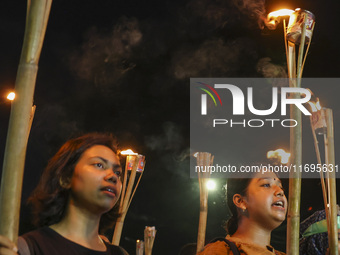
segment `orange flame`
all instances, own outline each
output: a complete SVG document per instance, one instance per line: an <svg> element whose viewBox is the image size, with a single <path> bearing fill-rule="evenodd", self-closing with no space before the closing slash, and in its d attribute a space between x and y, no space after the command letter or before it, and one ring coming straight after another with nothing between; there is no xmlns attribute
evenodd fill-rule
<svg viewBox="0 0 340 255"><path fill-rule="evenodd" d="M14 92L10 92L7 97L7 99L13 101L15 98L15 93Z"/></svg>
<svg viewBox="0 0 340 255"><path fill-rule="evenodd" d="M121 151L120 154L123 155L137 155L139 154L134 152L130 149L126 149L128 150Z"/></svg>
<svg viewBox="0 0 340 255"><path fill-rule="evenodd" d="M273 18L277 18L283 16L289 16L295 11L288 9L282 9L277 11L271 12L267 15L267 19L269 20Z"/></svg>
<svg viewBox="0 0 340 255"><path fill-rule="evenodd" d="M277 25L280 21L280 17L286 16L290 16L294 11L289 9L282 9L277 11L271 12L267 15L267 20L266 24L269 29L275 29Z"/></svg>
<svg viewBox="0 0 340 255"><path fill-rule="evenodd" d="M274 151L269 151L267 152L267 156L268 160L270 158L279 158L281 159L281 163L284 164L288 163L289 161L290 156L291 154L287 152L286 152L282 149L278 149Z"/></svg>

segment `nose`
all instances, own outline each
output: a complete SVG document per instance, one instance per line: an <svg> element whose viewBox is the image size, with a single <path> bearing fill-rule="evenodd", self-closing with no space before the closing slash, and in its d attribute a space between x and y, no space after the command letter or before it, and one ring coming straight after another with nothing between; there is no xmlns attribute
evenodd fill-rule
<svg viewBox="0 0 340 255"><path fill-rule="evenodd" d="M107 181L108 181L115 184L116 182L117 184L118 176L112 171L114 170L110 169L107 171L107 174L104 179Z"/></svg>
<svg viewBox="0 0 340 255"><path fill-rule="evenodd" d="M276 196L280 197L279 196L281 197L284 196L284 191L280 186L276 186L275 195Z"/></svg>

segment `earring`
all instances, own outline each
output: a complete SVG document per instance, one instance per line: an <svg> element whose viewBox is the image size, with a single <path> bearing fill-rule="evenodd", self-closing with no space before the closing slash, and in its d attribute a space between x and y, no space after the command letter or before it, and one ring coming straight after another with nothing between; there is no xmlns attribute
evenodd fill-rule
<svg viewBox="0 0 340 255"><path fill-rule="evenodd" d="M246 208L243 208L242 211L243 214L245 214L247 210Z"/></svg>
<svg viewBox="0 0 340 255"><path fill-rule="evenodd" d="M60 186L65 189L68 189L70 185L70 181L68 180L67 182L65 181L61 178L60 177L59 182Z"/></svg>

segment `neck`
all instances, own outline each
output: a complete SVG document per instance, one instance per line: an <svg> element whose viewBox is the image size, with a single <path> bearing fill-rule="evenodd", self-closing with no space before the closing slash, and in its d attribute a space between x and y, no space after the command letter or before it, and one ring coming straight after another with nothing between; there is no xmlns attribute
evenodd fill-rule
<svg viewBox="0 0 340 255"><path fill-rule="evenodd" d="M64 237L72 241L91 249L98 250L105 250L106 248L99 236L98 232L99 228L99 224L101 215L100 214L96 214L85 209L76 207L74 204L70 203L67 208L65 215L61 221L51 226L50 227Z"/></svg>
<svg viewBox="0 0 340 255"><path fill-rule="evenodd" d="M261 226L247 219L243 219L243 220L239 222L238 228L237 231L231 236L239 238L248 243L253 243L263 247L265 247L270 244L271 234L271 230L265 229Z"/></svg>

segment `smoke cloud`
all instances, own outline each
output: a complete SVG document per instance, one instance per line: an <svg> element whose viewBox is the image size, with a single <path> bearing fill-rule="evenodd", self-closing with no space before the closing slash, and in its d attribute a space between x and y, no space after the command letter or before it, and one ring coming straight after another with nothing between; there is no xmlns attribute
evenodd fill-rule
<svg viewBox="0 0 340 255"><path fill-rule="evenodd" d="M172 122L165 122L163 125L163 133L159 135L155 135L147 137L146 138L146 145L149 149L154 150L162 151L173 150L178 150L181 146L183 139L182 135L181 135L179 127Z"/></svg>
<svg viewBox="0 0 340 255"><path fill-rule="evenodd" d="M267 57L263 58L261 58L258 62L256 68L257 66L257 71L262 74L265 78L287 78L288 76L285 67L280 65L275 64L271 62L271 58Z"/></svg>
<svg viewBox="0 0 340 255"><path fill-rule="evenodd" d="M226 75L232 75L237 76L251 66L252 61L255 61L257 54L253 47L252 43L245 38L237 38L237 39L227 42L221 39L212 39L204 42L196 49L187 49L179 51L174 58L174 74L177 79L184 79L192 77L210 77L214 76L218 77L222 77Z"/></svg>
<svg viewBox="0 0 340 255"><path fill-rule="evenodd" d="M71 68L80 79L92 82L94 81L96 86L100 87L109 85L116 81L126 74L130 70L134 68L135 64L133 60L133 49L140 43L142 36L137 19L131 18L133 19L122 18L119 23L115 26L110 34L106 34L99 32L97 28L93 28L88 31L86 36L86 40L83 44L81 50L75 53L71 58Z"/></svg>
<svg viewBox="0 0 340 255"><path fill-rule="evenodd" d="M266 13L265 6L265 0L233 0L234 5L238 8L240 12L248 17L250 21L254 21L254 19L262 30L264 27L264 21L266 20L265 13Z"/></svg>

